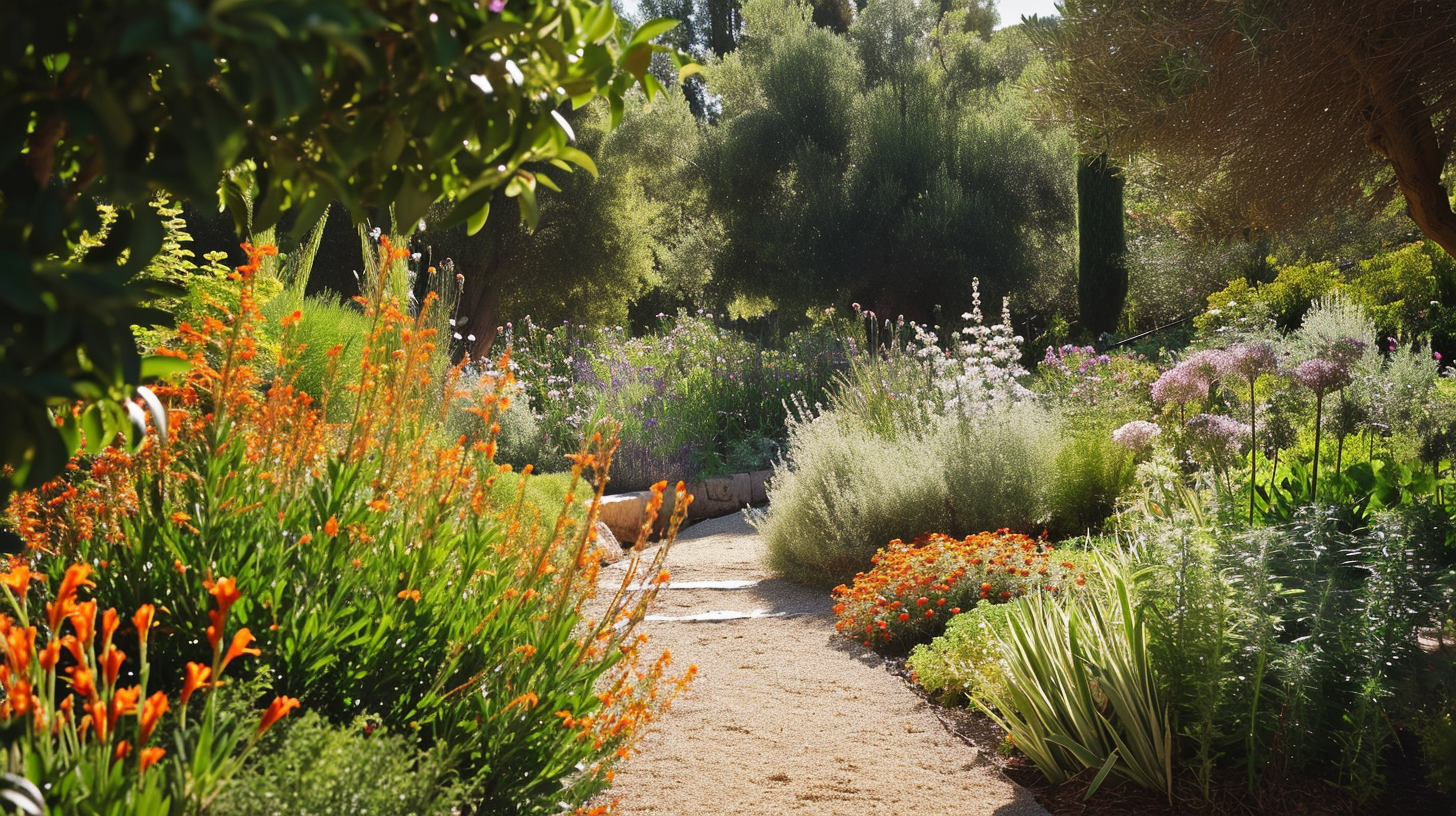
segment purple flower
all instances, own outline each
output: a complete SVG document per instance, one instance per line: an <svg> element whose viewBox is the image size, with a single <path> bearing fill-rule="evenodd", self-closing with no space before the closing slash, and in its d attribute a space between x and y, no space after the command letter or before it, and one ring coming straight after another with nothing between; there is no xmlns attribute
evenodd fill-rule
<svg viewBox="0 0 1456 816"><path fill-rule="evenodd" d="M1348 368L1336 360L1320 358L1314 358L1301 363L1293 369L1292 376L1296 381L1315 392L1318 397L1322 397L1331 391L1343 388L1351 383L1352 379Z"/></svg>
<svg viewBox="0 0 1456 816"><path fill-rule="evenodd" d="M1196 372L1211 383L1234 372L1235 356L1228 351L1221 349L1209 349L1193 353L1179 365L1185 366Z"/></svg>
<svg viewBox="0 0 1456 816"><path fill-rule="evenodd" d="M1181 364L1162 374L1151 386L1153 401L1159 404L1171 403L1181 405L1207 398L1211 382L1191 368Z"/></svg>
<svg viewBox="0 0 1456 816"><path fill-rule="evenodd" d="M1212 414L1199 414L1188 420L1185 427L1190 433L1196 444L1205 449L1215 452L1222 450L1237 452L1249 441L1251 433L1250 426L1227 416Z"/></svg>
<svg viewBox="0 0 1456 816"><path fill-rule="evenodd" d="M1328 357L1343 367L1348 368L1358 362L1363 355L1368 345L1364 340L1350 337L1344 337L1336 340L1331 344L1328 350Z"/></svg>
<svg viewBox="0 0 1456 816"><path fill-rule="evenodd" d="M1232 362L1231 370L1247 381L1252 381L1263 375L1276 371L1278 360L1276 350L1272 344L1262 341L1237 344L1228 349Z"/></svg>
<svg viewBox="0 0 1456 816"><path fill-rule="evenodd" d="M1134 452L1140 451L1147 447L1155 437L1161 433L1161 429L1156 424L1143 420L1135 420L1124 425L1113 431L1112 438L1114 442Z"/></svg>
<svg viewBox="0 0 1456 816"><path fill-rule="evenodd" d="M501 13L505 7L505 0L490 0L488 7L489 11L493 13Z"/></svg>

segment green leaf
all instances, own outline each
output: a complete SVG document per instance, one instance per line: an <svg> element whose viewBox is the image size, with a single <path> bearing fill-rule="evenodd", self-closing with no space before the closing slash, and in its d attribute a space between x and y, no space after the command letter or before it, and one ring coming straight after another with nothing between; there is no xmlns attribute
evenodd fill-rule
<svg viewBox="0 0 1456 816"><path fill-rule="evenodd" d="M149 355L142 358L141 365L141 380L162 379L191 370L191 363L185 359L161 355Z"/></svg>
<svg viewBox="0 0 1456 816"><path fill-rule="evenodd" d="M490 200L487 198L486 202L475 212L470 215L467 220L467 231L469 235L473 235L477 234L487 221L490 211Z"/></svg>
<svg viewBox="0 0 1456 816"><path fill-rule="evenodd" d="M626 46L629 50L639 45L646 44L662 34L675 28L680 24L680 20L668 18L658 18L645 23L635 31Z"/></svg>

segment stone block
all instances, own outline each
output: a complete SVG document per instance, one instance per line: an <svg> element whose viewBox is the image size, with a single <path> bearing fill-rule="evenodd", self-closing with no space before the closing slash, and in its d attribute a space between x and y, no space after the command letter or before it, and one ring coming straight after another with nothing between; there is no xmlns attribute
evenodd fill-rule
<svg viewBox="0 0 1456 816"><path fill-rule="evenodd" d="M754 505L764 504L768 501L767 490L767 484L774 471L768 470L750 472L748 476L750 481L750 503Z"/></svg>
<svg viewBox="0 0 1456 816"><path fill-rule="evenodd" d="M650 493L644 491L604 496L600 506L599 520L613 533L617 540L630 544L636 541L642 522Z"/></svg>

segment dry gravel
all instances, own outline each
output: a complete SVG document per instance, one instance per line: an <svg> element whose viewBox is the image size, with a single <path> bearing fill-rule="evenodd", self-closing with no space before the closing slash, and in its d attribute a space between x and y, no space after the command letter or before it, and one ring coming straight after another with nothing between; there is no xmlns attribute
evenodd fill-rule
<svg viewBox="0 0 1456 816"><path fill-rule="evenodd" d="M740 514L700 523L682 534L667 559L673 582L761 578L757 585L737 590L666 589L651 612L678 617L712 611L764 611L787 616L711 622L647 621L643 625L653 648L671 649L678 667L696 663L699 676L642 743L638 754L619 765L611 792L623 814L778 816L782 814L960 816L1040 816L1046 814L1028 792L1010 782L973 748L947 733L926 704L887 671L877 655L835 634L829 596L772 578L762 566L765 545Z"/></svg>

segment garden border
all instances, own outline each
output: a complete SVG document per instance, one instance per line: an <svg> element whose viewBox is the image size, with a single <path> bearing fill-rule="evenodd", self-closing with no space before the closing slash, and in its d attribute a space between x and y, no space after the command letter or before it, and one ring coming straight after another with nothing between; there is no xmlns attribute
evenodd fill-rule
<svg viewBox="0 0 1456 816"><path fill-rule="evenodd" d="M752 505L767 503L767 483L772 474L772 470L759 470L709 478L686 484L686 491L692 498L686 522L691 523L732 514ZM603 496L599 518L623 544L636 541L651 495L651 491L636 491ZM674 498L672 491L666 491L659 517L660 522L671 515Z"/></svg>

